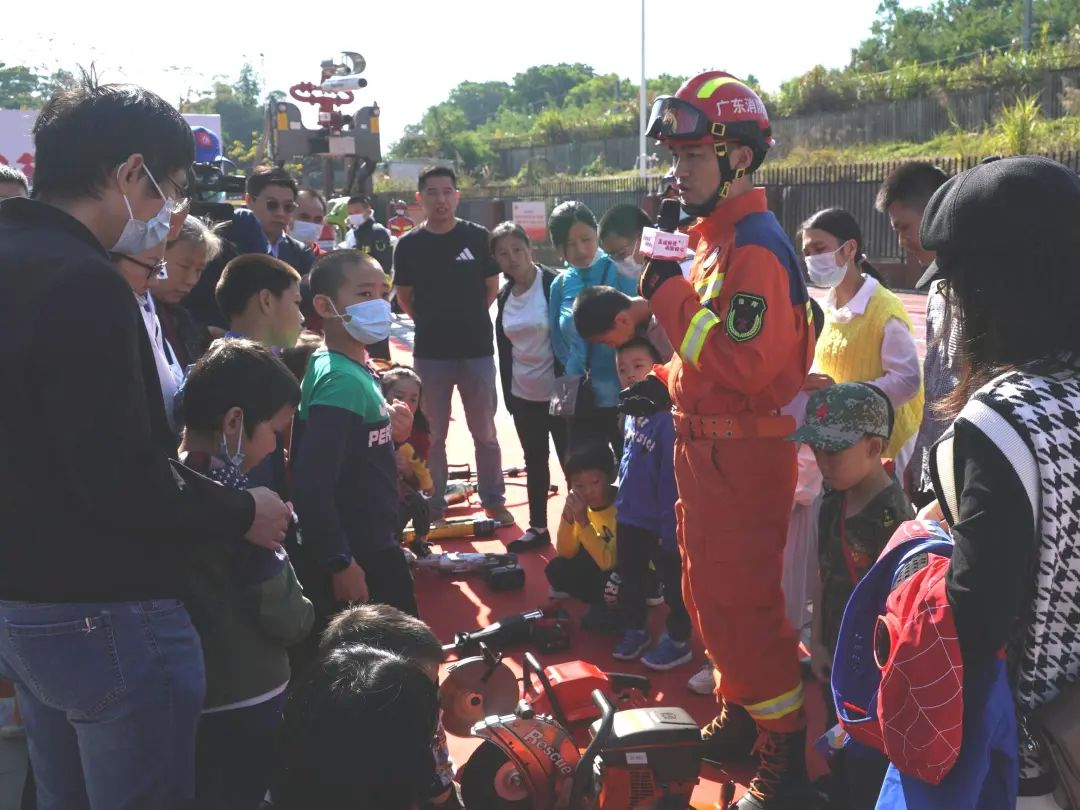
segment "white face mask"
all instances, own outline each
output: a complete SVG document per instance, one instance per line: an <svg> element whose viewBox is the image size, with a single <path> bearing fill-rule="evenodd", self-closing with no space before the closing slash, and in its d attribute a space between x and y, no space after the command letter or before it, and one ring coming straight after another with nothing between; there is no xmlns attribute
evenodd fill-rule
<svg viewBox="0 0 1080 810"><path fill-rule="evenodd" d="M355 228L359 227L367 222L369 218L366 214L351 214L347 216L347 221L351 227Z"/></svg>
<svg viewBox="0 0 1080 810"><path fill-rule="evenodd" d="M144 222L135 218L127 194L123 195L129 218L118 240L112 248L111 252L129 255L137 255L163 243L168 236L174 202L163 194L148 168L143 168L163 201L162 208L152 219ZM118 180L124 166L120 166L117 172Z"/></svg>
<svg viewBox="0 0 1080 810"><path fill-rule="evenodd" d="M836 259L836 251L806 257L806 262L809 278L814 284L829 288L836 288L843 280L847 272L847 265L839 265Z"/></svg>
<svg viewBox="0 0 1080 810"><path fill-rule="evenodd" d="M618 272L623 275L630 278L637 279L641 276L643 265L635 260L633 254L615 262Z"/></svg>
<svg viewBox="0 0 1080 810"><path fill-rule="evenodd" d="M357 303L347 307L344 317L334 309L335 317L340 319L349 335L365 346L378 343L389 336L392 323L391 307L389 301L379 298Z"/></svg>
<svg viewBox="0 0 1080 810"><path fill-rule="evenodd" d="M321 223L310 222L301 220L295 220L292 224L292 236L305 245L309 244L318 240L321 235L323 228Z"/></svg>

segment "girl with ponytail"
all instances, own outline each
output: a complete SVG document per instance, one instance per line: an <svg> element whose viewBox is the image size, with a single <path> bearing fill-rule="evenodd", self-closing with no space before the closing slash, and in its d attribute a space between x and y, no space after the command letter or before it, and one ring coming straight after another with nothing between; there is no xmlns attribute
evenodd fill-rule
<svg viewBox="0 0 1080 810"><path fill-rule="evenodd" d="M901 300L887 288L881 275L864 255L861 229L853 216L842 208L829 208L812 215L801 227L801 241L811 285L829 288L824 302L825 325L817 343L813 372L808 379L807 388L813 390L832 383L863 382L877 386L886 394L896 413L895 426L885 456L894 459L897 477L903 482L903 471L911 457L922 416L924 397L920 363L909 318Z"/></svg>

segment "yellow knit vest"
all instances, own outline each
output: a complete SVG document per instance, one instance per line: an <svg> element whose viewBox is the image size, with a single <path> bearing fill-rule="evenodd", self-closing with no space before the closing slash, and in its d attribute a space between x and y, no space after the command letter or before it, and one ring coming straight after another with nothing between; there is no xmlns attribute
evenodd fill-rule
<svg viewBox="0 0 1080 810"><path fill-rule="evenodd" d="M886 323L893 318L899 319L911 330L911 324L902 302L894 293L879 285L873 292L863 315L855 317L847 323L840 323L828 318L816 345L815 365L819 370L833 378L837 383L875 380L885 373L881 361L881 347ZM921 381L918 393L896 411L894 430L884 456L893 459L907 441L918 431L923 413L924 390Z"/></svg>

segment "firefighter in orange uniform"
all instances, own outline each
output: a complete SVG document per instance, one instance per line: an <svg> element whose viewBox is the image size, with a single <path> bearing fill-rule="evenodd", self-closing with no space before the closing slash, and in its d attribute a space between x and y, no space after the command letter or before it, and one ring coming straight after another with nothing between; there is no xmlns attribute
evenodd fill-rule
<svg viewBox="0 0 1080 810"><path fill-rule="evenodd" d="M814 340L801 262L776 218L768 210L764 190L753 186L750 178L773 142L765 108L756 92L724 72L707 72L690 79L672 96L655 100L648 133L671 147L683 207L699 218L691 230L700 235L690 280L684 278L675 262L650 260L641 279L641 291L678 352L665 368L622 393L623 411L637 415L673 406L677 435L675 447L678 530L684 565L683 589L686 604L715 665L720 714L703 731L707 760L723 762L746 758L756 746L759 766L737 810L800 810L812 806L805 766L806 725L796 636L787 620L781 586L782 556L797 476L795 445L784 440L795 428L793 420L778 413L802 387L813 358Z"/></svg>
<svg viewBox="0 0 1080 810"><path fill-rule="evenodd" d="M407 207L405 202L401 200L395 200L389 206L393 216L388 219L387 226L392 236L398 239L415 227L415 221L407 215Z"/></svg>

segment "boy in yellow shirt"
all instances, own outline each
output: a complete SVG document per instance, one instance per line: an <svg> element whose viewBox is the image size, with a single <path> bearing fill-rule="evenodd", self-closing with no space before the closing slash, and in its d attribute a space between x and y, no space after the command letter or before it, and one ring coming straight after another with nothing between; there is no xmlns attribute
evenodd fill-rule
<svg viewBox="0 0 1080 810"><path fill-rule="evenodd" d="M586 445L568 456L565 467L571 490L567 497L557 535L556 550L558 555L549 562L545 570L551 589L550 595L552 599L578 598L590 606L581 619L582 627L608 633L619 633L617 605L619 580L616 572L616 551L615 464L613 455L606 445L596 443Z"/></svg>

